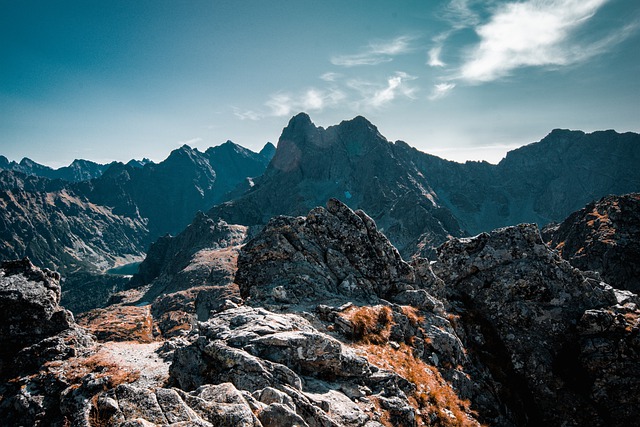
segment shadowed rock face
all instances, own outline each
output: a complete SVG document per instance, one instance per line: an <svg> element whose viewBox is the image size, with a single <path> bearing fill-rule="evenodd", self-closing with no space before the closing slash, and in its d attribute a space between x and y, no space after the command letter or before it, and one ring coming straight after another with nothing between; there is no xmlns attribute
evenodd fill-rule
<svg viewBox="0 0 640 427"><path fill-rule="evenodd" d="M559 225L551 225L543 230L543 236L550 246L555 249L576 268L598 272L606 282L619 289L625 289L638 293L640 289L640 194L633 193L622 196L609 196L588 205L584 208L572 214Z"/></svg>
<svg viewBox="0 0 640 427"><path fill-rule="evenodd" d="M438 249L439 260L434 266L434 271L447 285L440 296L458 307L467 337L464 344L491 372L500 389L507 391L514 405L529 422L557 425L567 422L573 425L624 425L630 416L637 416L638 393L622 397L625 381L637 383L638 373L635 368L630 369L625 380L620 380L621 372L628 367L624 362L611 367L615 376L597 370L598 360L612 360L626 347L628 358L639 360L638 343L632 336L637 333L639 312L635 295L622 293L572 267L544 244L536 225L522 225L501 229L466 240L452 240ZM597 390L608 396L617 396L623 417L612 404L603 406L603 398ZM626 313L627 321L614 323L615 313ZM624 342L619 346L613 343L618 335Z"/></svg>
<svg viewBox="0 0 640 427"><path fill-rule="evenodd" d="M236 279L243 297L250 297L257 304L306 304L348 299L352 301L371 302L383 298L391 299L400 292L421 286L422 280L407 263L402 260L398 252L377 228L373 220L361 210L355 212L336 199L330 199L326 208L315 208L305 217L277 217L271 220L259 235L245 245L239 258Z"/></svg>
<svg viewBox="0 0 640 427"><path fill-rule="evenodd" d="M75 324L72 314L59 305L60 295L59 274L46 269L42 270L35 266L26 258L19 261L7 261L0 264L0 340L3 344L0 350L0 379L15 376L39 366L44 362L66 358L76 355L77 351L93 344L91 338Z"/></svg>
<svg viewBox="0 0 640 427"><path fill-rule="evenodd" d="M198 213L193 223L175 237L165 236L152 245L144 262L140 265L139 270L132 280L132 285L141 286L151 284L151 288L145 293L144 300L149 302L160 295L189 289L195 286L225 286L231 284L235 274L238 252L247 235L247 227L227 224L223 221L215 221L204 214Z"/></svg>
<svg viewBox="0 0 640 427"><path fill-rule="evenodd" d="M228 200L229 193L244 182L249 177L259 176L264 170L270 159L268 150L263 154L252 152L229 141L220 146L211 148L204 153L185 145L171 152L167 159L157 164L147 164L141 168L117 163L112 165L100 178L77 185L81 192L95 203L112 207L116 213L129 216L138 215L148 220L149 238L153 240L166 233L177 234L192 220L196 212L207 210L217 203Z"/></svg>

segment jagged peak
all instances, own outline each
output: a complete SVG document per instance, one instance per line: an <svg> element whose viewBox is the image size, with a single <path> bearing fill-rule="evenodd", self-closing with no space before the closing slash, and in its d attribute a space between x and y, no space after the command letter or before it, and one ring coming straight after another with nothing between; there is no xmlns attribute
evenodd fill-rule
<svg viewBox="0 0 640 427"><path fill-rule="evenodd" d="M310 117L307 113L303 112L301 112L291 118L289 122L287 127L293 128L298 127L305 127L310 125L314 125Z"/></svg>
<svg viewBox="0 0 640 427"><path fill-rule="evenodd" d="M268 141L260 151L259 154L263 156L270 160L275 154L276 150L276 148L274 144Z"/></svg>

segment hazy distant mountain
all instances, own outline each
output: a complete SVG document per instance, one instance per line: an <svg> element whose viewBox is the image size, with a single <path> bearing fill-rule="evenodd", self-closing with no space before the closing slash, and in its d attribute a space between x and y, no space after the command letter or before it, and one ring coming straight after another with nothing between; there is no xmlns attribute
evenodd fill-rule
<svg viewBox="0 0 640 427"><path fill-rule="evenodd" d="M21 172L27 175L31 175L53 179L60 179L72 182L76 182L95 178L101 175L109 166L86 160L74 160L70 165L56 169L35 162L28 158L24 158L18 163L9 160L4 156L0 156L0 169L11 170Z"/></svg>
<svg viewBox="0 0 640 427"><path fill-rule="evenodd" d="M135 167L129 164L114 163L99 178L76 184L77 189L95 203L113 208L115 213L134 217L138 215L147 219L150 238L154 239L166 233L176 234L189 224L197 211L204 211L221 202L227 200L227 194L248 178L261 175L271 158L266 155L253 152L229 141L219 146L211 148L203 153L186 145L171 152L167 159L159 163L148 163L141 167Z"/></svg>
<svg viewBox="0 0 640 427"><path fill-rule="evenodd" d="M25 174L43 177L51 179L60 179L71 182L78 182L92 179L101 176L112 164L100 164L92 161L80 159L76 159L70 165L56 169L37 163L30 159L25 157L18 163L14 161L10 161L4 156L0 156L0 169L17 171ZM141 160L131 160L126 164L134 167L141 167L151 162L149 159L145 158Z"/></svg>
<svg viewBox="0 0 640 427"><path fill-rule="evenodd" d="M0 259L13 259L28 256L33 262L59 271L65 274L80 270L99 271L117 263L131 262L141 257L145 248L145 238L147 231L144 221L139 217L126 217L115 214L108 208L94 204L81 195L74 192L64 181L26 175L19 172L5 170L0 173Z"/></svg>

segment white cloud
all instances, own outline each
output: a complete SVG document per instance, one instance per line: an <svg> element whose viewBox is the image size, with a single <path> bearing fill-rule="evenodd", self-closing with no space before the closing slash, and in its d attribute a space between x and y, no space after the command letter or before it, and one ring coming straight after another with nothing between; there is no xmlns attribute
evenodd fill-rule
<svg viewBox="0 0 640 427"><path fill-rule="evenodd" d="M301 94L281 93L273 94L265 104L271 112L267 115L274 116L287 116L299 111L320 111L325 108L334 106L343 100L346 95L341 91L337 89L333 89L323 90L314 88L310 88Z"/></svg>
<svg viewBox="0 0 640 427"><path fill-rule="evenodd" d="M321 79L328 82L334 82L343 76L339 73L331 72L326 72L320 76L320 80Z"/></svg>
<svg viewBox="0 0 640 427"><path fill-rule="evenodd" d="M429 97L430 100L436 100L444 97L456 86L454 83L444 82L446 83L441 83L434 85L433 91Z"/></svg>
<svg viewBox="0 0 640 427"><path fill-rule="evenodd" d="M233 114L241 120L249 120L256 121L261 119L262 115L252 110L241 111L238 107L233 107Z"/></svg>
<svg viewBox="0 0 640 427"><path fill-rule="evenodd" d="M471 50L468 60L461 67L458 78L473 83L488 82L507 76L515 69L530 66L565 66L580 62L606 50L612 44L621 40L620 32L589 45L580 45L571 39L575 30L586 23L608 0L530 0L522 2L511 2L498 7L487 23L475 28L481 41Z"/></svg>
<svg viewBox="0 0 640 427"><path fill-rule="evenodd" d="M371 42L363 52L349 55L339 55L335 56L330 59L331 63L338 66L349 67L368 65L376 65L382 63L393 61L393 56L404 54L413 50L411 43L416 37L406 36L400 36L388 41L375 42Z"/></svg>
<svg viewBox="0 0 640 427"><path fill-rule="evenodd" d="M443 9L442 17L450 23L454 31L477 25L480 19L477 13L471 9L471 4L478 2L469 0L450 0ZM444 38L447 38L449 34L445 33ZM491 2L484 1L484 5Z"/></svg>
<svg viewBox="0 0 640 427"><path fill-rule="evenodd" d="M360 95L361 99L352 103L352 107L356 110L360 110L364 107L380 108L402 95L407 98L415 99L416 88L407 83L416 79L416 77L400 71L387 78L384 85L379 83L358 79L353 79L348 82L349 87L357 91Z"/></svg>
<svg viewBox="0 0 640 427"><path fill-rule="evenodd" d="M428 54L429 58L427 64L432 67L443 67L446 65L440 58L442 47L441 45L433 47L429 50Z"/></svg>
<svg viewBox="0 0 640 427"><path fill-rule="evenodd" d="M265 104L271 111L271 116L286 116L290 115L293 109L293 101L290 95L278 93L279 94L273 94L270 98Z"/></svg>

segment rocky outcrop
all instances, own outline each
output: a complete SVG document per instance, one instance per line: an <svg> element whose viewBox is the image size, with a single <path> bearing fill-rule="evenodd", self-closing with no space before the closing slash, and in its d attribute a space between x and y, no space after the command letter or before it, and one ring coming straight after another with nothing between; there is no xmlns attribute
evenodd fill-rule
<svg viewBox="0 0 640 427"><path fill-rule="evenodd" d="M215 221L204 214L199 212L191 225L175 237L165 236L150 246L147 256L133 277L132 286L152 285L143 298L150 302L158 296L188 289L193 287L210 285L223 286L232 284L236 268L238 252L247 235L247 228L243 226L230 225L222 221Z"/></svg>
<svg viewBox="0 0 640 427"><path fill-rule="evenodd" d="M68 385L41 372L44 366L52 366L72 358L89 356L95 344L92 337L75 324L72 314L58 305L60 297L59 274L37 268L26 258L19 261L8 261L0 264L0 339L2 346L0 353L0 415L5 425L42 425L61 420L60 413L61 393Z"/></svg>
<svg viewBox="0 0 640 427"><path fill-rule="evenodd" d="M640 194L634 193L621 196L608 196L596 202L590 203L584 208L572 214L560 224L547 226L542 233L545 241L576 268L598 272L606 282L617 288L630 290L636 293L640 292Z"/></svg>
<svg viewBox="0 0 640 427"><path fill-rule="evenodd" d="M433 257L433 248L451 236L458 237L525 222L535 222L542 225L561 220L590 201L611 194L622 194L640 190L640 173L635 165L640 158L640 135L633 133L618 134L612 130L587 134L579 131L555 130L540 141L512 151L497 165L481 162L456 163L423 153L400 141L392 143L382 137L374 125L361 116L325 129L315 126L305 113L293 117L282 133L274 159L264 174L247 193L234 200L212 209L211 216L246 225L264 224L275 215L302 215L315 206L325 204L330 197L338 198L353 208L366 211L406 258L417 253Z"/></svg>
<svg viewBox="0 0 640 427"><path fill-rule="evenodd" d="M46 269L42 270L35 266L26 258L19 261L7 261L0 264L0 338L3 344L0 353L0 374L2 378L35 368L48 361L74 356L79 349L89 347L93 342L84 331L77 327L70 312L59 306L60 295L59 274Z"/></svg>
<svg viewBox="0 0 640 427"><path fill-rule="evenodd" d="M588 327L602 312L618 312L619 292L572 267L544 244L536 226L523 224L480 235L472 239L452 240L438 249L439 260L433 268L447 285L440 296L448 301L461 317L460 322L464 331L459 332L468 351L491 375L492 389L500 391L502 399L520 416L518 424L571 425L626 425L622 418L618 418L613 404L603 405L597 390L611 390L611 396L617 395L627 411L625 417L639 414L630 408L629 400L635 402L637 397L621 397L621 370L627 368L624 362L611 368L617 375L609 375L597 371L598 361L614 358L621 349L612 344L619 332L605 332L609 324L602 318L602 328ZM625 343L630 343L626 354L630 364L637 363L639 355L632 331L628 333ZM631 368L625 381L636 382L637 373ZM640 313L634 304L625 308L633 317ZM588 335L602 333L602 345ZM617 331L625 326L610 326Z"/></svg>
<svg viewBox="0 0 640 427"><path fill-rule="evenodd" d="M176 350L170 373L173 384L184 390L201 390L207 384L231 383L242 392L248 404L252 407L262 425L276 425L379 426L383 418L393 425L404 426L416 426L416 408L410 397L417 386L393 372L379 368L338 340L317 330L309 321L296 314L279 314L259 308L239 307L222 311L200 325L199 338L190 346ZM474 425L470 417L468 425Z"/></svg>
<svg viewBox="0 0 640 427"><path fill-rule="evenodd" d="M308 304L329 303L333 300L374 303L381 298L390 299L403 291L417 289L423 285L423 281L435 280L434 276L426 274L422 277L403 259L386 237L377 229L374 221L362 211L354 211L336 199L330 199L326 208L316 207L305 217L276 217L269 222L259 235L247 243L240 254L236 279L242 296L254 300L256 304Z"/></svg>
<svg viewBox="0 0 640 427"><path fill-rule="evenodd" d="M140 217L125 217L115 214L111 209L95 204L68 188L65 183L8 171L0 171L0 259L13 259L27 256L38 264L68 274L79 270L92 271L103 271L114 265L139 259L144 251L144 243L147 230L145 223Z"/></svg>

